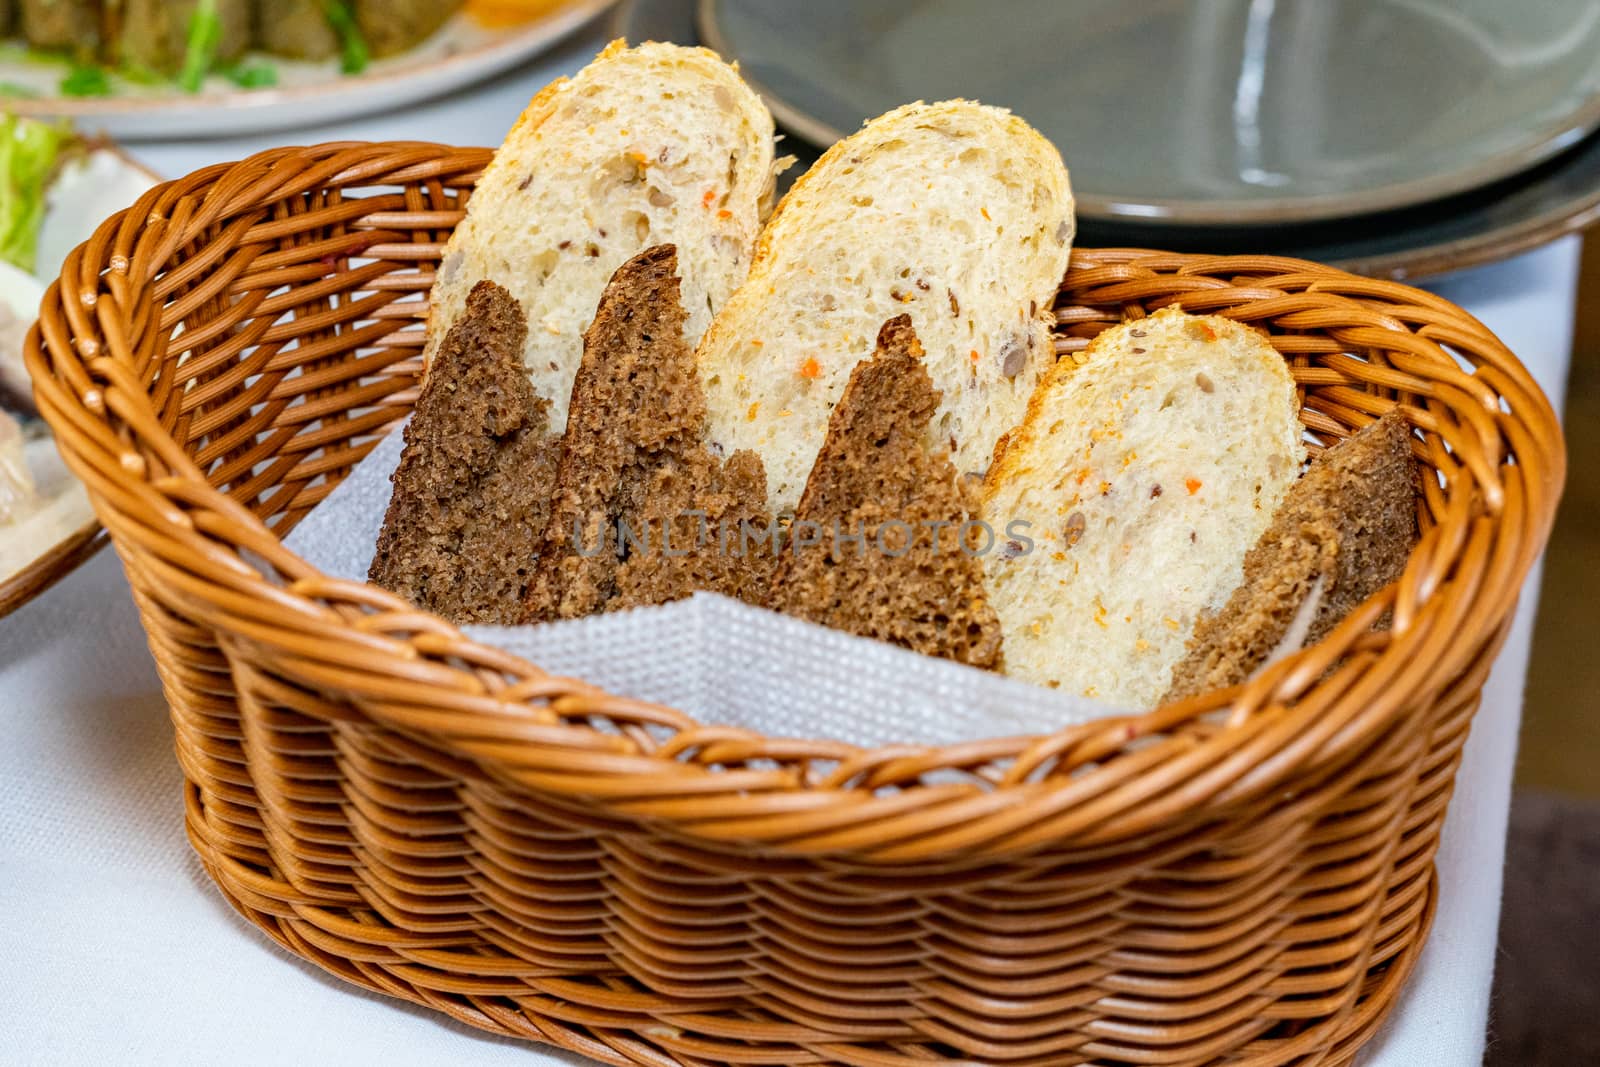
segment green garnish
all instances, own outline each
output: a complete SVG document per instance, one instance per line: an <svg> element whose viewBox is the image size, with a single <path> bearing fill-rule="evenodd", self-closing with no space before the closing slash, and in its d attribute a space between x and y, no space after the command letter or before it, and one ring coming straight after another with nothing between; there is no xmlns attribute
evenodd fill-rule
<svg viewBox="0 0 1600 1067"><path fill-rule="evenodd" d="M222 27L216 0L198 0L189 20L183 63L176 82L180 88L189 93L198 93L213 64L222 36Z"/></svg>
<svg viewBox="0 0 1600 1067"><path fill-rule="evenodd" d="M38 92L30 87L7 81L0 81L0 97L28 99L38 97Z"/></svg>
<svg viewBox="0 0 1600 1067"><path fill-rule="evenodd" d="M271 63L255 61L238 65L227 69L223 72L227 78L240 87L247 89L271 88L277 84L277 70Z"/></svg>
<svg viewBox="0 0 1600 1067"><path fill-rule="evenodd" d="M346 74L360 74L370 63L370 53L354 13L350 0L326 0L325 13L328 21L338 37L341 45L341 71Z"/></svg>
<svg viewBox="0 0 1600 1067"><path fill-rule="evenodd" d="M106 72L102 67L92 64L78 64L73 66L60 82L59 89L63 96L78 97L93 97L110 95L112 88Z"/></svg>
<svg viewBox="0 0 1600 1067"><path fill-rule="evenodd" d="M124 62L117 67L116 72L118 76L127 81L135 84L147 86L159 86L167 84L170 80L168 76L145 66L128 62Z"/></svg>
<svg viewBox="0 0 1600 1067"><path fill-rule="evenodd" d="M70 126L23 119L0 112L0 258L30 272L33 268L39 228L44 215L47 190L63 147L73 140Z"/></svg>

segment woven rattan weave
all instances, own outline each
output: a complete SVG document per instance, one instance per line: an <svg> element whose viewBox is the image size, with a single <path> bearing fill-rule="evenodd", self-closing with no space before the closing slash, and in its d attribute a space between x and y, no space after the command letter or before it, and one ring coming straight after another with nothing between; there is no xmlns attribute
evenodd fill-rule
<svg viewBox="0 0 1600 1067"><path fill-rule="evenodd" d="M1428 293L1287 259L1080 249L1060 292L1058 350L1074 349L1106 325L1169 303L1235 317L1268 330L1304 393L1304 423L1326 443L1399 403L1418 430L1424 535L1404 576L1325 640L1236 689L1043 737L871 750L700 725L684 713L610 695L482 646L378 589L325 578L281 548L278 538L326 495L414 400L431 271L488 151L393 142L281 149L157 187L70 256L28 346L38 400L123 560L171 706L193 845L230 903L287 948L358 985L422 1003L483 1029L550 1042L617 1064L1130 1064L1345 1065L1382 1020L1420 950L1436 896L1432 862L1465 735L1522 582L1548 533L1566 462L1555 416L1524 367L1475 319Z"/></svg>

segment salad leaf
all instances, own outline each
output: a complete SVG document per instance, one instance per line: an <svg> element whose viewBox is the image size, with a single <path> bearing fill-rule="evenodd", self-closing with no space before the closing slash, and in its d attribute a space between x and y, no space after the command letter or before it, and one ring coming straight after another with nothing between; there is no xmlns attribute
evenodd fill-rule
<svg viewBox="0 0 1600 1067"><path fill-rule="evenodd" d="M125 80L134 84L148 86L162 86L167 84L171 79L166 75L141 64L125 60L116 67L116 74Z"/></svg>
<svg viewBox="0 0 1600 1067"><path fill-rule="evenodd" d="M0 258L30 272L33 268L39 229L44 217L46 194L62 150L75 139L69 126L24 119L0 112Z"/></svg>
<svg viewBox="0 0 1600 1067"><path fill-rule="evenodd" d="M189 93L197 93L202 86L205 77L212 68L222 36L222 26L218 10L217 0L198 0L189 20L183 63L177 81L180 88Z"/></svg>
<svg viewBox="0 0 1600 1067"><path fill-rule="evenodd" d="M355 16L353 6L349 0L326 0L325 13L329 23L340 40L341 48L341 71L346 74L360 74L370 63L370 52Z"/></svg>
<svg viewBox="0 0 1600 1067"><path fill-rule="evenodd" d="M277 68L269 63L256 61L242 64L227 69L223 72L234 84L246 89L268 88L277 85Z"/></svg>
<svg viewBox="0 0 1600 1067"><path fill-rule="evenodd" d="M111 84L104 69L94 64L82 64L73 66L60 82L59 89L63 96L82 97L105 96L111 94Z"/></svg>

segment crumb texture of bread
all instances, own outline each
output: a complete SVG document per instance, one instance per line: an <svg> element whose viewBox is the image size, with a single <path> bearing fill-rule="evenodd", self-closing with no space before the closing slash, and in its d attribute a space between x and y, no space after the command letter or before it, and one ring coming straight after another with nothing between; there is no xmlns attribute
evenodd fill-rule
<svg viewBox="0 0 1600 1067"><path fill-rule="evenodd" d="M647 247L673 242L680 251L688 343L693 346L748 272L754 245L774 190L773 123L765 107L731 67L707 50L651 42L632 49L616 41L573 78L557 80L532 100L479 180L442 257L432 294L426 358L430 367L439 343L462 312L467 294L480 279L496 280L519 301L530 327L521 355L536 391L550 402L550 427L561 433L584 335L604 287L619 265Z"/></svg>
<svg viewBox="0 0 1600 1067"><path fill-rule="evenodd" d="M747 522L767 528L765 475L756 456L740 452L723 461L703 444L704 402L695 372L693 352L684 339L676 254L670 244L649 249L622 265L606 288L587 334L562 444L551 514L525 604L525 622L562 619L679 599L696 590L716 592L759 604L765 603L774 556L729 551L720 530Z"/></svg>
<svg viewBox="0 0 1600 1067"><path fill-rule="evenodd" d="M1053 360L1051 307L1069 261L1075 222L1068 174L1055 148L1021 119L1001 109L959 100L933 104L914 103L887 113L831 148L787 193L761 235L749 277L715 319L697 353L707 398L709 438L729 452L749 448L763 457L771 502L777 512L795 506L828 428L829 416L857 364L872 355L879 326L890 318L907 313L926 352L923 365L942 399L927 431L931 442L950 451L959 472L983 474L998 436L1022 417L1029 395Z"/></svg>
<svg viewBox="0 0 1600 1067"><path fill-rule="evenodd" d="M1170 308L1102 332L1085 351L1059 360L1030 401L1026 418L1008 437L984 483L982 515L1006 539L1001 550L985 556L991 601L1002 624L1007 673L1134 710L1153 706L1166 690L1200 615L1221 607L1242 579L1244 556L1264 531L1306 458L1295 385L1283 359L1257 331L1219 316L1195 316Z"/></svg>
<svg viewBox="0 0 1600 1067"><path fill-rule="evenodd" d="M967 527L977 501L943 449L930 448L924 430L938 408L939 397L922 362L924 353L906 314L883 325L874 357L856 365L830 419L825 439L801 497L773 586L774 608L816 623L978 667L995 667L1000 659L1000 624L987 602L980 553L986 546L980 529Z"/></svg>
<svg viewBox="0 0 1600 1067"><path fill-rule="evenodd" d="M1263 666L1284 641L1292 622L1309 596L1319 595L1303 645L1319 642L1359 604L1400 577L1418 540L1416 470L1411 450L1411 430L1403 415L1395 410L1314 458L1306 474L1290 488L1267 530L1244 558L1244 579L1221 610L1201 618L1184 658L1175 666L1166 701L1242 683Z"/></svg>
<svg viewBox="0 0 1600 1067"><path fill-rule="evenodd" d="M502 287L483 281L471 291L462 314L444 340L404 433L405 447L392 481L394 486L368 579L457 624L482 623L507 624L519 621L534 556L545 527L560 441L548 432L547 402L536 396L523 371L520 357L526 325L515 300Z"/></svg>

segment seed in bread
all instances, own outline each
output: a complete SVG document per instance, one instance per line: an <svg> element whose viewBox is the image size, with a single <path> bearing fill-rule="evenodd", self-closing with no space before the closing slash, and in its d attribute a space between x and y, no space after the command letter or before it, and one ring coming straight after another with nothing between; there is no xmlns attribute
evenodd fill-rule
<svg viewBox="0 0 1600 1067"><path fill-rule="evenodd" d="M1409 424L1397 410L1319 455L1285 496L1270 526L1244 558L1244 579L1220 611L1202 616L1184 657L1174 669L1165 702L1244 682L1274 655L1319 642L1361 602L1399 578L1418 539L1416 483ZM1302 617L1301 632L1292 634Z"/></svg>
<svg viewBox="0 0 1600 1067"><path fill-rule="evenodd" d="M928 430L931 442L952 453L958 471L982 473L1000 434L1020 420L1033 387L1053 360L1050 309L1069 260L1074 220L1068 174L1055 148L1022 120L1003 110L959 100L929 105L918 102L887 113L829 150L790 190L763 231L749 278L718 315L697 353L706 392L710 438L727 450L753 449L765 462L772 506L778 511L795 505L827 431L829 416L857 363L871 356L879 326L893 316L908 314L926 352L923 364L942 400Z"/></svg>
<svg viewBox="0 0 1600 1067"><path fill-rule="evenodd" d="M758 458L746 451L720 460L702 442L704 407L691 349L683 339L683 310L674 248L659 245L624 263L605 290L586 337L562 445L552 511L526 601L526 621L581 617L598 612L680 599L698 588L764 604L774 556L730 549L721 532L747 521L764 531L770 522L765 506L765 478Z"/></svg>
<svg viewBox="0 0 1600 1067"><path fill-rule="evenodd" d="M764 106L733 69L708 50L650 42L632 50L617 40L571 80L559 79L534 97L477 183L464 217L447 244L432 293L427 358L461 313L466 295L479 280L489 278L506 287L520 303L530 324L522 356L537 393L551 402L551 429L563 431L583 337L603 289L620 264L647 247L672 242L680 249L687 340L692 347L749 270L752 248L774 189L773 124Z"/></svg>
<svg viewBox="0 0 1600 1067"><path fill-rule="evenodd" d="M1200 613L1221 607L1240 582L1245 554L1265 529L1305 458L1295 387L1284 361L1260 333L1231 320L1170 309L1103 331L1080 357L1059 361L1032 396L1025 421L1005 439L983 487L983 516L993 529L1023 532L986 557L991 602L1001 620L1008 673L1129 708L1151 707L1166 690Z"/></svg>
<svg viewBox="0 0 1600 1067"><path fill-rule="evenodd" d="M978 525L967 526L977 503L943 449L929 449L925 429L940 400L922 363L924 353L906 314L883 325L874 357L856 365L829 422L827 434L798 505L788 545L774 581L773 599L776 609L826 626L979 667L995 667L1000 655L999 623L985 598L983 569L977 555L985 546Z"/></svg>
<svg viewBox="0 0 1600 1067"><path fill-rule="evenodd" d="M468 297L465 309L445 338L404 432L405 448L392 480L394 486L368 579L457 624L477 623L510 624L519 620L532 561L546 524L560 441L547 433L547 402L535 395L519 360L527 325L514 299L501 286L481 281Z"/></svg>

